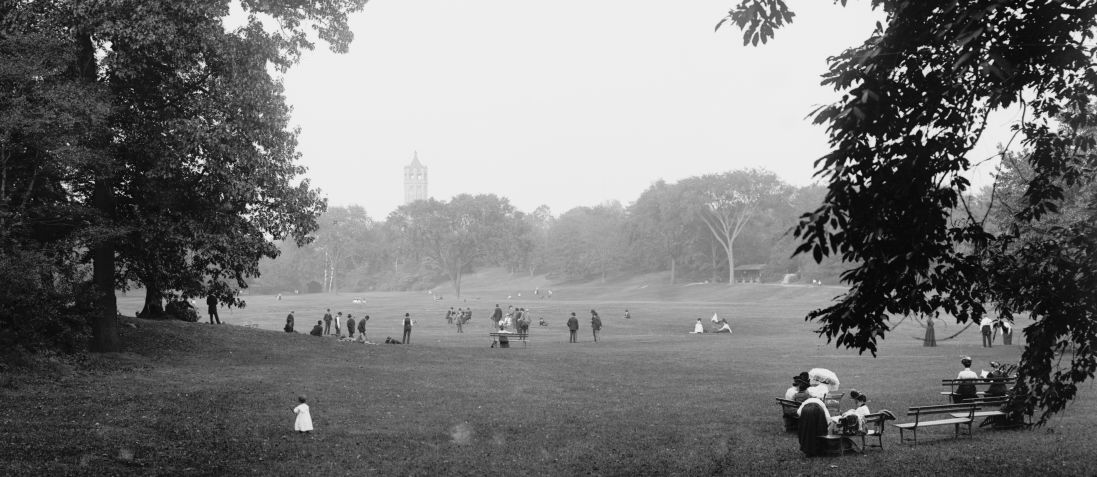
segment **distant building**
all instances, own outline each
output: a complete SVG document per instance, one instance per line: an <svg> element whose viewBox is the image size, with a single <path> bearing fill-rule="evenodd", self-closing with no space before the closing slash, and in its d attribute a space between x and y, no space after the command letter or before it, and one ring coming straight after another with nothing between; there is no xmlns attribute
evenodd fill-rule
<svg viewBox="0 0 1097 477"><path fill-rule="evenodd" d="M420 163L416 150L413 160L410 164L404 167L404 203L408 204L418 200L426 200L428 197L428 169Z"/></svg>

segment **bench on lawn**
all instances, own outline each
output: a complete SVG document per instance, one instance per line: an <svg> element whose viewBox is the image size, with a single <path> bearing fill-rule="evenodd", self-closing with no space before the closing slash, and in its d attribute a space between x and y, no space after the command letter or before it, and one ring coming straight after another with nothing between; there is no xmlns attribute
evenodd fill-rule
<svg viewBox="0 0 1097 477"><path fill-rule="evenodd" d="M886 421L895 418L889 411L885 412L881 412L869 414L863 417L865 428L865 434L829 434L818 437L826 443L824 447L828 455L843 455L848 449L842 439L849 439L850 444L849 449L854 450L853 438L859 437L861 441L860 452L863 454L868 447L875 447L883 449L882 440L883 435L886 428ZM872 438L877 438L877 444L868 444L866 440Z"/></svg>
<svg viewBox="0 0 1097 477"><path fill-rule="evenodd" d="M790 400L779 397L776 399L776 403L781 407L782 415L782 419L784 423L784 428L786 432L795 432L798 427L798 418L796 412L802 403L797 401Z"/></svg>
<svg viewBox="0 0 1097 477"><path fill-rule="evenodd" d="M917 440L917 430L921 428L944 425L954 425L956 438L960 437L960 426L967 426L967 435L971 438L971 425L974 420L976 410L981 406L971 402L953 404L922 406L912 406L908 408L907 417L914 416L914 422L892 424L900 429L900 442L906 441L903 431L910 429L913 433L913 440L916 446ZM924 420L923 417L936 415L947 414L951 417L946 419Z"/></svg>
<svg viewBox="0 0 1097 477"><path fill-rule="evenodd" d="M1001 384L1007 387L1012 387L1016 381L1016 377L992 378L986 378L964 379L942 379L942 386L949 386L949 391L941 391L940 394L948 397L950 402L954 402L954 397L956 393L956 388L962 384L982 385L989 386L995 384ZM978 397L985 397L986 391L976 391Z"/></svg>
<svg viewBox="0 0 1097 477"><path fill-rule="evenodd" d="M509 348L509 341L522 341L524 346L528 346L529 333L494 332L490 332L489 335L492 340L491 347Z"/></svg>

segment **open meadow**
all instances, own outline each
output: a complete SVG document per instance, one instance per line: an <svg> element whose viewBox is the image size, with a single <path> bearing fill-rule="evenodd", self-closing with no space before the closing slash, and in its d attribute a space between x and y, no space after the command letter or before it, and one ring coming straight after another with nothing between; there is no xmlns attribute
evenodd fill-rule
<svg viewBox="0 0 1097 477"><path fill-rule="evenodd" d="M974 438L952 439L952 428L939 427L920 432L918 445L900 444L896 428L887 429L883 449L837 458L803 458L794 435L784 433L774 397L781 396L795 374L816 366L837 372L843 393L855 388L869 395L871 410L890 409L904 422L908 405L944 404L940 379L956 377L961 355L972 355L977 371L992 360L1016 362L1022 349L1017 345L982 348L974 328L932 349L921 346L922 329L908 320L883 342L878 358L837 349L816 336L803 316L841 291L837 288L769 285L698 285L689 287L560 288L551 299L539 299L526 292L469 290L464 300L438 299L427 293L249 296L247 308L221 311L223 326L200 323L124 319L124 353L73 360L55 359L0 381L0 475L105 475L1023 475L1092 475L1097 471L1094 391L1087 386L1080 399L1047 427L1031 431L974 430ZM411 345L359 344L306 335L326 307L359 317L371 314L366 333L374 344L401 335L400 318L408 311L416 321ZM495 304L529 307L550 326L532 326L529 347L489 348L488 317ZM307 395L316 429L309 437L293 433L293 409L300 394ZM707 320L714 312L730 320L733 335L688 335L697 317ZM462 335L444 321L445 308L471 306L475 316ZM574 310L580 319L579 344L567 343L566 316ZM598 343L591 341L589 309L598 310L605 324ZM295 310L297 333L282 333L285 314ZM120 297L120 310L139 309L139 296ZM937 329L939 340L960 329L952 324Z"/></svg>

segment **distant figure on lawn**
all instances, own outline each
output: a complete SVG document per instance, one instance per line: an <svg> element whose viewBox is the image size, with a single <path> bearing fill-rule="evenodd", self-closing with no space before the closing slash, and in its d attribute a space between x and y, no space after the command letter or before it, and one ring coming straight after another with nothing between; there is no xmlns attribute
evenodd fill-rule
<svg viewBox="0 0 1097 477"><path fill-rule="evenodd" d="M454 316L456 312L454 311L453 307L449 307L451 308L446 312L445 318L447 322L447 324L453 324L454 322Z"/></svg>
<svg viewBox="0 0 1097 477"><path fill-rule="evenodd" d="M522 310L521 317L516 320L516 332L520 334L529 334L529 327L531 323L530 312Z"/></svg>
<svg viewBox="0 0 1097 477"><path fill-rule="evenodd" d="M354 335L356 323L351 314L348 312L346 323L349 338L354 338Z"/></svg>
<svg viewBox="0 0 1097 477"><path fill-rule="evenodd" d="M412 328L412 321L409 313L405 313L405 316L403 322L403 335L402 340L403 344L410 344L410 340Z"/></svg>
<svg viewBox="0 0 1097 477"><path fill-rule="evenodd" d="M992 347L993 335L992 336L993 328L993 320L988 316L984 316L980 322L980 327L982 338L982 343L983 347Z"/></svg>
<svg viewBox="0 0 1097 477"><path fill-rule="evenodd" d="M624 318L627 319L631 319L631 317L630 313L628 309L627 308L624 312Z"/></svg>
<svg viewBox="0 0 1097 477"><path fill-rule="evenodd" d="M310 333L313 336L323 336L323 327L321 323L322 322L318 320L317 324L314 326Z"/></svg>
<svg viewBox="0 0 1097 477"><path fill-rule="evenodd" d="M334 334L337 338L341 336L341 323L343 319L342 312L338 312L333 319L334 330Z"/></svg>
<svg viewBox="0 0 1097 477"><path fill-rule="evenodd" d="M704 329L703 324L701 318L698 318L694 326L694 330L689 334L702 334L704 333Z"/></svg>
<svg viewBox="0 0 1097 477"><path fill-rule="evenodd" d="M296 416L294 427L294 431L301 433L310 433L313 429L313 425L310 414L309 407L306 403L306 396L299 396L298 400L300 404L293 409Z"/></svg>
<svg viewBox="0 0 1097 477"><path fill-rule="evenodd" d="M597 342L598 340L598 333L602 327L602 322L599 316L596 311L592 309L591 312L591 324L594 341Z"/></svg>
<svg viewBox="0 0 1097 477"><path fill-rule="evenodd" d="M369 319L369 315L365 315L363 318L358 321L357 327L359 334L359 339L358 337L359 342L366 343L366 323Z"/></svg>
<svg viewBox="0 0 1097 477"><path fill-rule="evenodd" d="M503 317L503 312L499 304L496 304L491 318L493 322L493 325L497 327L499 323Z"/></svg>
<svg viewBox="0 0 1097 477"><path fill-rule="evenodd" d="M965 382L957 386L956 391L952 397L954 402L959 403L977 397L977 391L974 384ZM961 363L964 369L959 372L956 379L961 380L971 380L979 378L978 374L971 370L972 361L971 357L966 356L962 358Z"/></svg>
<svg viewBox="0 0 1097 477"><path fill-rule="evenodd" d="M291 311L286 318L286 322L284 327L284 331L288 333L294 331L294 311Z"/></svg>
<svg viewBox="0 0 1097 477"><path fill-rule="evenodd" d="M568 330L569 328L569 343L576 343L577 339L578 321L575 312L572 312L570 317L567 322Z"/></svg>
<svg viewBox="0 0 1097 477"><path fill-rule="evenodd" d="M208 295L206 301L208 306L209 322L210 324L214 324L216 319L216 324L221 324L218 313L218 301L216 297L212 295Z"/></svg>
<svg viewBox="0 0 1097 477"><path fill-rule="evenodd" d="M713 333L724 333L731 334L732 332L729 324L725 318L719 318L715 312L711 320L717 328Z"/></svg>
<svg viewBox="0 0 1097 477"><path fill-rule="evenodd" d="M1012 345L1013 327L1011 320L1007 318L1001 318L998 322L1002 330L1003 345Z"/></svg>
<svg viewBox="0 0 1097 477"><path fill-rule="evenodd" d="M934 316L928 316L926 322L926 330L924 338L923 347L936 347Z"/></svg>
<svg viewBox="0 0 1097 477"><path fill-rule="evenodd" d="M459 333L463 333L463 326L466 320L464 313L462 312L461 314L457 315L454 321L456 325L457 331Z"/></svg>
<svg viewBox="0 0 1097 477"><path fill-rule="evenodd" d="M330 334L332 316L329 307L323 317L324 328L323 331L323 335L326 335Z"/></svg>

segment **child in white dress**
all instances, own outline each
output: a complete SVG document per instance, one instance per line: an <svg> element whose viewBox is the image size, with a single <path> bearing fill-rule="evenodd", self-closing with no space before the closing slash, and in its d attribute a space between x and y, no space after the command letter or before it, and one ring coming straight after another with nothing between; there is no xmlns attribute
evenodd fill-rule
<svg viewBox="0 0 1097 477"><path fill-rule="evenodd" d="M310 414L309 407L306 403L306 397L301 395L298 399L300 403L293 411L296 416L294 430L298 432L308 433L313 430L313 426Z"/></svg>

